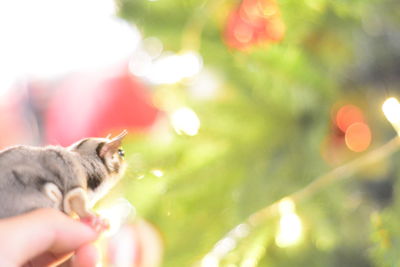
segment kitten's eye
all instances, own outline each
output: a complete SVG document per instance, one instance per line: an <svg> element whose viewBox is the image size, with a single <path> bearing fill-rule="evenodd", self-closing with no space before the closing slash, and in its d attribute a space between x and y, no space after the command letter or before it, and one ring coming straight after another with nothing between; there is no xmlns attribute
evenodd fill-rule
<svg viewBox="0 0 400 267"><path fill-rule="evenodd" d="M118 149L118 152L119 156L124 157L125 155L124 151L122 149Z"/></svg>

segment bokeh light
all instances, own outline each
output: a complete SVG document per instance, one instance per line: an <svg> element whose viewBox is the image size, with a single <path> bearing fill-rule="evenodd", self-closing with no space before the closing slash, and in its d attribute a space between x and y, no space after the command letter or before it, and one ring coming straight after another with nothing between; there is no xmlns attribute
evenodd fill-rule
<svg viewBox="0 0 400 267"><path fill-rule="evenodd" d="M164 172L158 169L155 169L150 172L155 176L159 178L163 177L164 173Z"/></svg>
<svg viewBox="0 0 400 267"><path fill-rule="evenodd" d="M362 112L361 109L354 105L349 104L342 107L337 111L336 116L336 124L339 129L343 132L346 132L347 128L354 123L360 122L364 122L364 117Z"/></svg>
<svg viewBox="0 0 400 267"><path fill-rule="evenodd" d="M292 246L296 244L301 240L303 229L302 223L300 217L296 214L295 209L295 204L290 198L284 198L279 204L279 212L281 216L279 223L279 229L275 239L277 246L282 247L287 247Z"/></svg>
<svg viewBox="0 0 400 267"><path fill-rule="evenodd" d="M295 209L295 203L289 198L285 198L280 201L278 206L280 214L282 214L293 213Z"/></svg>
<svg viewBox="0 0 400 267"><path fill-rule="evenodd" d="M194 98L208 100L217 97L219 90L218 90L222 83L221 79L215 71L208 69L203 69L199 74L194 77L188 88L190 93Z"/></svg>
<svg viewBox="0 0 400 267"><path fill-rule="evenodd" d="M366 123L358 122L359 123L354 123L347 128L345 135L345 140L347 147L351 150L355 152L361 152L366 150L369 146L371 142L371 138L372 138L370 129L368 125Z"/></svg>
<svg viewBox="0 0 400 267"><path fill-rule="evenodd" d="M193 51L189 51L179 54L166 53L157 58L152 62L150 67L143 73L146 78L151 82L155 84L173 84L178 82L185 78L191 77L199 73L202 68L203 64L202 59L199 54Z"/></svg>
<svg viewBox="0 0 400 267"><path fill-rule="evenodd" d="M399 125L400 123L400 104L396 98L392 97L390 98L389 98L383 103L382 108L384 114L388 121L393 124L393 125L396 129Z"/></svg>
<svg viewBox="0 0 400 267"><path fill-rule="evenodd" d="M197 115L194 111L189 108L185 107L181 107L183 108L178 109L171 114L171 122L174 129L178 134L186 134L190 136L193 136L197 134L199 130L200 126L200 121Z"/></svg>

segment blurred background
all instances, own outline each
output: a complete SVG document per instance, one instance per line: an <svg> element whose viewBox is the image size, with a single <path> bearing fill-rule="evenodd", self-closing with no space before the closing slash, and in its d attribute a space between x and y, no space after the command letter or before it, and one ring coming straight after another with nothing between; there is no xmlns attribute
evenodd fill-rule
<svg viewBox="0 0 400 267"><path fill-rule="evenodd" d="M130 130L124 146L129 167L123 180L100 205L105 205L122 196L131 205L122 228L107 241L103 266L165 266L240 267L263 266L399 266L400 234L399 155L393 154L382 157L374 152L396 136L396 132L384 116L381 107L386 98L399 95L400 67L400 2L393 0L303 0L35 0L0 0L0 148L15 144L45 145L49 144L66 146L84 137L116 134L123 129ZM307 185L335 168L339 168L328 182L310 189ZM349 171L345 164L368 154L371 160ZM292 196L305 188L307 194Z"/></svg>

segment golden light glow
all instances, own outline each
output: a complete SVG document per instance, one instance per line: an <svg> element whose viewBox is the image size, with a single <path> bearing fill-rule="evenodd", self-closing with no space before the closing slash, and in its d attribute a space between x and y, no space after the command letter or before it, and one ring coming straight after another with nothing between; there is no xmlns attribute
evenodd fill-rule
<svg viewBox="0 0 400 267"><path fill-rule="evenodd" d="M295 209L295 204L290 198L284 198L279 204L279 212L281 216L279 223L279 229L275 239L277 246L282 247L286 247L291 246L297 244L301 240L302 234L303 229L302 224L300 217L296 214Z"/></svg>
<svg viewBox="0 0 400 267"><path fill-rule="evenodd" d="M278 205L279 209L279 213L282 215L283 214L293 213L295 210L295 204L292 199L288 198L285 198L281 200Z"/></svg>
<svg viewBox="0 0 400 267"><path fill-rule="evenodd" d="M110 227L104 234L108 236L112 236L119 230L123 223L127 220L129 216L133 216L135 213L135 209L128 200L121 198L107 206L102 207L96 211L100 216L100 217L108 220Z"/></svg>
<svg viewBox="0 0 400 267"><path fill-rule="evenodd" d="M175 131L179 134L186 134L190 136L193 136L197 134L199 130L200 126L200 121L197 115L194 111L189 108L185 107L183 107L173 112L170 119L173 127Z"/></svg>
<svg viewBox="0 0 400 267"><path fill-rule="evenodd" d="M396 98L392 97L390 98L389 98L383 103L382 108L384 114L387 119L392 125L399 134L400 132L400 104Z"/></svg>

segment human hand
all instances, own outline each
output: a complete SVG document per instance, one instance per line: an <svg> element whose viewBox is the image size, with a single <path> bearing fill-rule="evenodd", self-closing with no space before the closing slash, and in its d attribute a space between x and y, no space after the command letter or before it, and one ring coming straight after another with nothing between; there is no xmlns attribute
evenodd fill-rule
<svg viewBox="0 0 400 267"><path fill-rule="evenodd" d="M99 236L99 230L76 220L72 219L59 211L54 209L41 209L26 214L10 218L0 220L0 266L5 267L12 267L27 266L34 267L53 266L64 261L75 254L72 260L72 266L81 267L95 267L98 256L95 248L91 243Z"/></svg>

